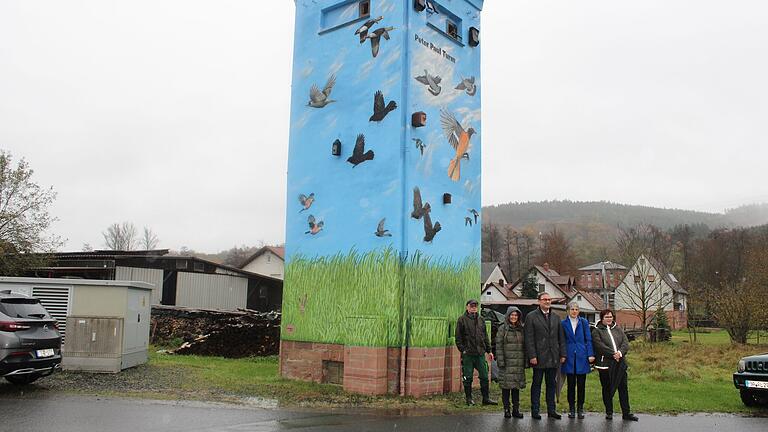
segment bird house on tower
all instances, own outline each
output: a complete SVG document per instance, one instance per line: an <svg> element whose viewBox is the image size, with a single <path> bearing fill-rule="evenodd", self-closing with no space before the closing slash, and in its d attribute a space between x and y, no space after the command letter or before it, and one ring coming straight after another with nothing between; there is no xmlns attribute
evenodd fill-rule
<svg viewBox="0 0 768 432"><path fill-rule="evenodd" d="M296 0L287 195L286 255L281 342L280 372L283 377L341 384L349 391L370 394L395 394L419 396L460 390L459 354L454 345L454 325L468 298L476 296L480 278L480 264L481 148L480 15L484 0Z"/></svg>

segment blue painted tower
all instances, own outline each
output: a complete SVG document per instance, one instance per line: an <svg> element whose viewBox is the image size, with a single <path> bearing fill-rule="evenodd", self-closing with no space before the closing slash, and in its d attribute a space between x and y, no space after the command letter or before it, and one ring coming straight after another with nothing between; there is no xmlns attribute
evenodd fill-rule
<svg viewBox="0 0 768 432"><path fill-rule="evenodd" d="M477 296L480 276L481 141L480 18L483 0L296 0L296 12L287 194L286 255L280 371L283 376L316 381L341 383L351 392L420 395L457 390L460 384L457 352L452 343L455 320L463 312L466 299Z"/></svg>

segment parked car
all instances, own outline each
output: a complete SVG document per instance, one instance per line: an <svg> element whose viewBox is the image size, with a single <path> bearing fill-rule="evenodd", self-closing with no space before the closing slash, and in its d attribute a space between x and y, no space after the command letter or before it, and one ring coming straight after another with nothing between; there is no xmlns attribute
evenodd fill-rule
<svg viewBox="0 0 768 432"><path fill-rule="evenodd" d="M13 293L9 290L2 290L0 294L0 375L13 384L24 385L51 374L60 368L61 360L61 336L58 330L57 323L40 303L38 299L21 294Z"/></svg>
<svg viewBox="0 0 768 432"><path fill-rule="evenodd" d="M745 357L740 360L737 367L737 372L733 374L733 381L736 388L739 389L742 402L747 406L754 406L761 403L768 404L768 353Z"/></svg>

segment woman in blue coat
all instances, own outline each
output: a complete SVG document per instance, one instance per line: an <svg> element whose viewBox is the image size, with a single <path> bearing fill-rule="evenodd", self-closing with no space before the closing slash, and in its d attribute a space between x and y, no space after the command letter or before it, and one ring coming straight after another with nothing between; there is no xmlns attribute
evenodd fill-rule
<svg viewBox="0 0 768 432"><path fill-rule="evenodd" d="M590 364L595 360L589 323L585 318L579 317L579 305L575 302L571 302L568 306L568 316L561 323L565 334L567 351L566 361L561 365L561 372L567 376L567 397L569 405L569 418L575 418L578 409L578 419L584 419L585 382L587 374L591 371ZM577 392L577 398L573 394Z"/></svg>

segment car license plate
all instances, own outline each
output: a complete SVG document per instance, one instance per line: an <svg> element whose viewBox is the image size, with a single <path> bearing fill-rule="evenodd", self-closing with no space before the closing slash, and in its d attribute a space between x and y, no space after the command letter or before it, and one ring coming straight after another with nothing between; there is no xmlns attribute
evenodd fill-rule
<svg viewBox="0 0 768 432"><path fill-rule="evenodd" d="M752 388L768 389L768 382L758 381L746 381L745 383L747 387Z"/></svg>
<svg viewBox="0 0 768 432"><path fill-rule="evenodd" d="M54 349L45 349L41 350L37 350L36 353L37 358L41 358L50 357L54 355Z"/></svg>

